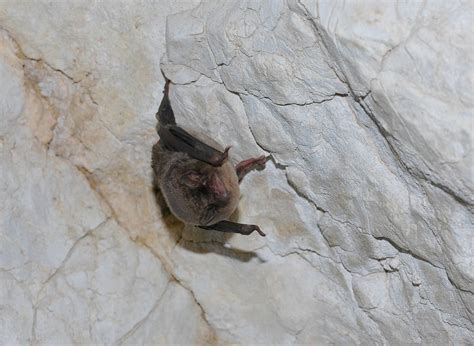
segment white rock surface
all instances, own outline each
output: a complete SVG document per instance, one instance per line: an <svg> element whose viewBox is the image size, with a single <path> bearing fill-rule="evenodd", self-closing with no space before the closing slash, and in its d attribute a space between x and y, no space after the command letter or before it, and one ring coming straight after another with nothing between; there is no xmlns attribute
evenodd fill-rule
<svg viewBox="0 0 474 346"><path fill-rule="evenodd" d="M256 344L470 344L474 338L474 263L473 105L473 2L358 2L301 0L249 1L162 1L152 2L83 2L0 2L0 238L0 344L70 344ZM268 237L221 234L185 227L157 206L151 184L150 153L156 138L154 114L161 99L163 82L160 69L173 81L171 96L179 125L211 134L222 144L231 145L234 161L266 153L273 157L264 171L252 172L243 180L238 220L261 225Z"/></svg>

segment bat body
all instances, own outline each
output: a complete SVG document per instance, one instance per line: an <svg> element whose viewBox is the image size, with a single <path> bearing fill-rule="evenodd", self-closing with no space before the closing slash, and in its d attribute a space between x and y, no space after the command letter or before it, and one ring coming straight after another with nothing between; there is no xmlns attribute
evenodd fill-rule
<svg viewBox="0 0 474 346"><path fill-rule="evenodd" d="M152 152L152 165L157 185L161 191L166 202L172 213L183 222L206 229L247 234L257 231L260 235L265 236L258 226L234 223L227 220L236 209L238 204L240 193L239 182L247 170L252 167L265 165L266 157L253 158L243 161L235 167L228 159L228 148L219 151L219 145L212 140L208 138L202 140L177 126L168 96L170 82L166 81L164 95L157 114L159 140L154 146Z"/></svg>

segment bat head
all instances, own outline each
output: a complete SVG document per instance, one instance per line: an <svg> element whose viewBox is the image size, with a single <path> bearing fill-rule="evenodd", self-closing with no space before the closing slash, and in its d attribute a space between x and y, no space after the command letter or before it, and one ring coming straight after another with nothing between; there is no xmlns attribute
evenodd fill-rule
<svg viewBox="0 0 474 346"><path fill-rule="evenodd" d="M229 193L227 188L225 185L224 180L220 175L218 169L207 167L207 169L196 170L196 168L185 171L179 179L180 183L187 188L202 195L208 196L211 201L225 203L229 197Z"/></svg>
<svg viewBox="0 0 474 346"><path fill-rule="evenodd" d="M155 145L154 150L154 159L152 165L160 191L172 213L179 219L187 224L207 226L228 219L236 209L239 201L240 194L239 183L235 168L231 162L227 161L219 167L215 167L205 162L189 157L186 153L172 152Z"/></svg>
<svg viewBox="0 0 474 346"><path fill-rule="evenodd" d="M173 183L170 189L165 189L170 207L174 214L183 221L189 223L197 225L210 225L226 219L234 212L237 207L240 194L237 176L233 165L229 162L224 163L221 167L216 167L201 161L189 158L178 162L172 171L173 179L170 179Z"/></svg>

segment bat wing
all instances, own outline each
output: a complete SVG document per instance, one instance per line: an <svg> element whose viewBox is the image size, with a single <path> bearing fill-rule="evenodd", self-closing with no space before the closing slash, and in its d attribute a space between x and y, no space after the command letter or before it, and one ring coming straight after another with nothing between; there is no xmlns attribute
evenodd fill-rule
<svg viewBox="0 0 474 346"><path fill-rule="evenodd" d="M255 231L257 231L261 236L265 237L267 235L256 225L242 224L229 221L221 221L213 225L207 226L203 226L201 225L197 227L208 230L214 230L218 231L225 232L239 233L244 235L248 235Z"/></svg>
<svg viewBox="0 0 474 346"><path fill-rule="evenodd" d="M166 79L165 87L163 93L164 95L159 107L158 111L156 114L156 118L159 122L159 124L163 126L166 125L176 125L175 117L171 105L168 95L169 93L169 87L170 81Z"/></svg>
<svg viewBox="0 0 474 346"><path fill-rule="evenodd" d="M186 153L193 158L207 163L218 168L227 160L229 147L222 152L206 144L176 125L169 125L167 126L160 126L158 133L165 148L171 151L182 152Z"/></svg>

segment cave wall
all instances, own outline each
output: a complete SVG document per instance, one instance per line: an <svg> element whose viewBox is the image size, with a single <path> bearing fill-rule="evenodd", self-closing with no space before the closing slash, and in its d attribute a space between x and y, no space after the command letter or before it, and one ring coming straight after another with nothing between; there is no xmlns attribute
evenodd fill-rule
<svg viewBox="0 0 474 346"><path fill-rule="evenodd" d="M202 1L108 2L7 2L0 3L0 236L0 343L27 343L158 343L207 344L386 343L467 344L474 339L473 314L473 114L472 2L360 2L295 0L255 1ZM163 80L161 71L172 80L171 99L179 125L209 134L222 144L232 145L231 156L234 161L261 154L272 155L265 170L252 172L243 180L238 220L260 225L268 237L221 234L184 226L155 202L150 165L151 147L157 140L154 115L162 96Z"/></svg>

